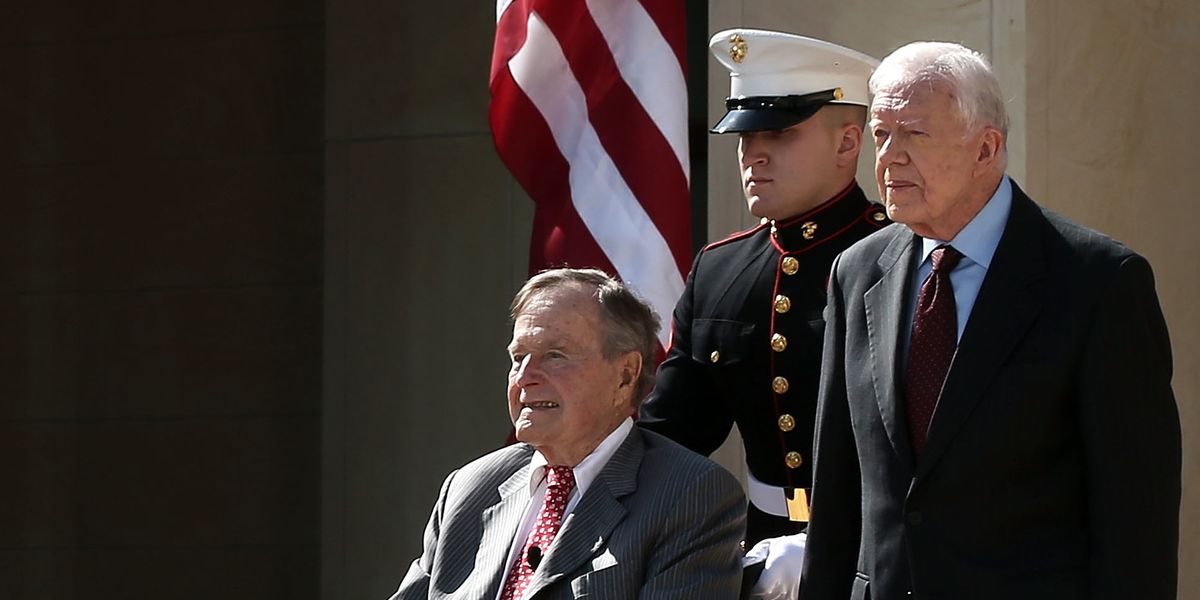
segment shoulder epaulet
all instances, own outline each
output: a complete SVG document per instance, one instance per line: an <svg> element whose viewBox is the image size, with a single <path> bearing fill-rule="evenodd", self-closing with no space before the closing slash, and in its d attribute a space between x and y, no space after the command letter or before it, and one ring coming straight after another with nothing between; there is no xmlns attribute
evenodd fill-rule
<svg viewBox="0 0 1200 600"><path fill-rule="evenodd" d="M766 221L752 228L731 234L727 237L717 241L712 242L702 248L701 253L715 248L724 245L746 238L769 226L770 222Z"/></svg>

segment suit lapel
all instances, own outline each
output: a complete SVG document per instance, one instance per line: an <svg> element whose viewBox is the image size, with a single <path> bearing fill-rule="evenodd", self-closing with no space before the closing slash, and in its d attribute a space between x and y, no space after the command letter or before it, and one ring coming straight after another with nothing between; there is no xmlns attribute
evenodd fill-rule
<svg viewBox="0 0 1200 600"><path fill-rule="evenodd" d="M532 466L526 456L525 464L498 487L499 502L483 511L481 522L482 535L474 564L462 567L473 568L477 574L487 574L487 579L481 589L481 597L493 597L502 584L503 578L507 575L506 560L518 527L528 507L530 496L529 488Z"/></svg>
<svg viewBox="0 0 1200 600"><path fill-rule="evenodd" d="M635 426L630 434L614 454L567 518L554 541L543 565L536 572L528 587L527 597L533 597L541 589L552 584L568 574L580 570L581 566L607 544L609 534L628 512L618 499L636 490L636 478L644 452L644 444L640 430Z"/></svg>
<svg viewBox="0 0 1200 600"><path fill-rule="evenodd" d="M864 294L864 301L876 398L884 426L893 447L902 463L912 469L912 452L903 405L900 400L898 369L899 343L905 320L906 289L911 277L918 245L913 242L917 237L906 228L897 228L897 234L881 254L878 263L882 273L881 279Z"/></svg>
<svg viewBox="0 0 1200 600"><path fill-rule="evenodd" d="M1034 284L1044 276L1045 257L1041 234L1044 217L1036 205L1013 184L1013 202L1008 221L965 328L932 419L926 445L916 474L918 478L931 470L991 384L998 370L1034 321L1043 306Z"/></svg>

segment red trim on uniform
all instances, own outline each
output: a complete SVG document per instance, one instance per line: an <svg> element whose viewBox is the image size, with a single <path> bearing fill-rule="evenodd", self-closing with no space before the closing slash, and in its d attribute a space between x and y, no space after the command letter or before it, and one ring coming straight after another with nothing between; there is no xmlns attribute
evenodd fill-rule
<svg viewBox="0 0 1200 600"><path fill-rule="evenodd" d="M832 198L807 212L800 215L782 220L776 220L776 228L786 228L799 222L811 220L816 215L826 210L850 193L857 185L856 181L851 180L850 184Z"/></svg>
<svg viewBox="0 0 1200 600"><path fill-rule="evenodd" d="M761 223L753 228L732 234L726 238L710 243L702 248L701 252L706 251L731 242L748 237L756 233L761 229L769 225L769 221L768 223Z"/></svg>
<svg viewBox="0 0 1200 600"><path fill-rule="evenodd" d="M852 180L850 184L832 198L809 211L798 216L793 217L780 221L775 221L774 225L777 230L788 228L799 223L807 222L812 220L821 213L831 208L844 198L853 190L857 188L857 183ZM770 241L777 251L787 256L790 253L782 247L773 234ZM798 253L820 244L814 243L798 251L792 251L792 253ZM822 235L822 241L827 237L833 237Z"/></svg>
<svg viewBox="0 0 1200 600"><path fill-rule="evenodd" d="M781 254L781 258L788 255L788 251L786 251L778 241L775 235L773 234L769 236L770 242L774 249ZM778 229L777 225L775 229Z"/></svg>
<svg viewBox="0 0 1200 600"><path fill-rule="evenodd" d="M791 251L786 251L778 242L774 236L771 236L771 244L784 256L794 256L802 254L819 246L828 241L838 237L843 233L857 224L860 219L876 226L878 230L891 223L885 222L876 222L868 216L875 211L875 205L872 205L856 219L852 220L846 225L830 234L823 234L821 238L799 249Z"/></svg>
<svg viewBox="0 0 1200 600"><path fill-rule="evenodd" d="M769 305L770 315L769 337L776 333L776 318L778 314L774 309L774 298L780 294L780 288L783 276L782 262L785 257L795 257L838 237L858 224L859 220L865 220L880 227L884 225L873 221L870 217L877 209L877 205L871 204L856 218L852 218L842 227L831 233L822 234L820 238L797 250L788 252L782 247L774 235L769 236L772 245L779 254L777 261L776 276ZM813 220L815 216L831 208L857 187L853 181L849 186L833 198L805 214L787 220L782 224L776 221L775 228L781 229L791 225ZM786 454L789 448L786 433L779 429L776 421L775 429L779 438L779 449ZM771 395L777 420L783 413L779 395L772 387ZM774 378L778 376L776 369L776 352L770 347L770 378L773 386ZM793 486L793 470L785 466L784 471L788 488ZM828 274L824 280L824 289L828 290L829 280ZM792 392L790 382L788 394Z"/></svg>

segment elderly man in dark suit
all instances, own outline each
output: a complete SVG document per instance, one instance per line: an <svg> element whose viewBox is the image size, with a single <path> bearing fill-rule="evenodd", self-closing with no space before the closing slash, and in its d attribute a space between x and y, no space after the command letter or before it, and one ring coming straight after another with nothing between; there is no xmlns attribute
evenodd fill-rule
<svg viewBox="0 0 1200 600"><path fill-rule="evenodd" d="M872 104L868 127L876 145L878 183L893 225L850 248L833 263L816 438L813 506L801 596L807 600L859 598L1022 599L1130 598L1165 600L1176 598L1181 452L1178 412L1170 385L1172 366L1168 336L1148 262L1120 243L1037 206L1004 174L1007 119L999 86L986 61L977 53L955 44L920 42L904 46L882 61L871 80Z"/></svg>
<svg viewBox="0 0 1200 600"><path fill-rule="evenodd" d="M599 271L563 269L544 272L528 280L513 302L514 335L508 349L512 362L508 384L508 406L519 443L485 456L457 470L446 479L425 532L423 556L414 561L393 599L446 598L479 600L560 599L732 599L737 597L741 577L739 544L745 530L744 496L736 480L725 469L661 436L635 428L630 417L653 382L651 364L656 346L657 318L628 288Z"/></svg>

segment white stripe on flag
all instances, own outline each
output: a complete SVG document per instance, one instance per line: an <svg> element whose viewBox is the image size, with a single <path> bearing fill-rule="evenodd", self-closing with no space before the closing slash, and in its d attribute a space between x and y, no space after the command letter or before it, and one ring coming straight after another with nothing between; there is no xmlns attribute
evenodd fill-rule
<svg viewBox="0 0 1200 600"><path fill-rule="evenodd" d="M559 150L570 165L569 178L573 204L595 240L618 271L619 275L650 303L664 324L659 336L664 348L668 342L669 324L674 305L683 291L683 282L666 241L638 202L603 148L588 118L585 94L573 75L554 35L536 13L530 13L527 22L526 42L508 64L513 78L546 120Z"/></svg>
<svg viewBox="0 0 1200 600"><path fill-rule="evenodd" d="M673 150L685 176L690 181L690 165L688 153L686 81L675 54L642 4L636 0L587 0L587 5L593 19L603 35L622 76Z"/></svg>

